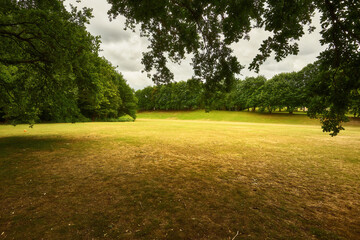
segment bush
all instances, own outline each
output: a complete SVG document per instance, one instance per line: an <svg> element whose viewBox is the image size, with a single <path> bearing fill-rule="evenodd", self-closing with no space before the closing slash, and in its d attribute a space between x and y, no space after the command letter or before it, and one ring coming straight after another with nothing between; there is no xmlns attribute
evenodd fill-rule
<svg viewBox="0 0 360 240"><path fill-rule="evenodd" d="M126 115L122 116L118 118L118 122L133 122L136 120L134 118L129 115Z"/></svg>
<svg viewBox="0 0 360 240"><path fill-rule="evenodd" d="M135 119L128 115L124 115L118 118L108 118L100 119L96 119L95 122L133 122L135 121Z"/></svg>

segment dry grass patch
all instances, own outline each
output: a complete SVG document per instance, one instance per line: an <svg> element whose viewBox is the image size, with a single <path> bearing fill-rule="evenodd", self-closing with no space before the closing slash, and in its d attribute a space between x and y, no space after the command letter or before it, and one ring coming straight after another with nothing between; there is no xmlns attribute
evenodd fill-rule
<svg viewBox="0 0 360 240"><path fill-rule="evenodd" d="M233 123L140 120L134 123L102 123L37 125L26 133L21 132L24 126L15 127L0 126L0 165L0 188L1 192L0 229L1 238L8 239L213 239L231 239L238 233L237 239L356 239L360 234L360 177L360 128L348 128L341 136L334 138L322 133L318 126L297 126Z"/></svg>

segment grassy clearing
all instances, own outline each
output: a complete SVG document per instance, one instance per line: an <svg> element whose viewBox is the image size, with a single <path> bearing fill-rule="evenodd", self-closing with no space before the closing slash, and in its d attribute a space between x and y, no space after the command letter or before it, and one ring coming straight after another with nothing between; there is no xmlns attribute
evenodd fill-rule
<svg viewBox="0 0 360 240"><path fill-rule="evenodd" d="M322 132L318 125L302 125L266 124L228 122L184 121L140 119L133 123L40 124L29 130L26 126L0 126L0 238L7 239L208 239L231 239L238 233L237 239L357 239L360 234L360 128L350 126L337 137L333 138Z"/></svg>
<svg viewBox="0 0 360 240"><path fill-rule="evenodd" d="M243 112L233 111L211 111L207 113L203 110L197 110L195 111L146 111L138 113L138 118L143 119L162 119L185 120L194 120L217 121L244 122L261 123L289 124L314 125L320 125L319 120L315 119L311 119L307 117L306 112L296 112L293 114L289 114L286 112L276 112L271 114L267 113L253 112L241 111ZM345 126L360 126L360 121L350 117L351 121L345 124Z"/></svg>

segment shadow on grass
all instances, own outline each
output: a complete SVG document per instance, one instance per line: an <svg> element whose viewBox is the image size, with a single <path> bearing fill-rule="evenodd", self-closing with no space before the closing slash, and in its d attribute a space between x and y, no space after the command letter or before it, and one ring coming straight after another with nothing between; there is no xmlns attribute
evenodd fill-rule
<svg viewBox="0 0 360 240"><path fill-rule="evenodd" d="M52 151L61 147L66 147L67 143L71 141L71 139L64 138L55 136L51 137L29 136L15 136L13 137L6 137L0 138L0 179L5 180L10 180L20 176L26 174L30 171L31 172L34 167L41 163L36 156L35 158L31 153L43 151Z"/></svg>
<svg viewBox="0 0 360 240"><path fill-rule="evenodd" d="M32 151L49 150L53 150L54 148L62 145L65 146L71 141L71 139L60 137L55 136L51 137L27 136L15 136L13 137L8 137L0 138L0 149L3 149L0 153L0 157L6 157L6 155L18 152L25 151Z"/></svg>

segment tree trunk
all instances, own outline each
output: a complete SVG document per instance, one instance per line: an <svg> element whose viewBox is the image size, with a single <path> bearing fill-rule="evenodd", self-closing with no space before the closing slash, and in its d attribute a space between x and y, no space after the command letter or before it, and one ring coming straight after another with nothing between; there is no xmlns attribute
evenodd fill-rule
<svg viewBox="0 0 360 240"><path fill-rule="evenodd" d="M293 114L293 111L289 106L287 107L289 114Z"/></svg>

